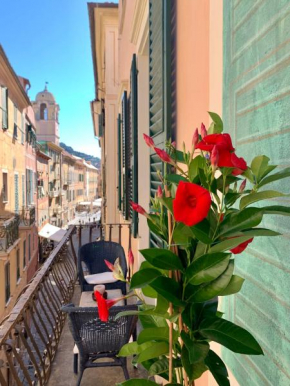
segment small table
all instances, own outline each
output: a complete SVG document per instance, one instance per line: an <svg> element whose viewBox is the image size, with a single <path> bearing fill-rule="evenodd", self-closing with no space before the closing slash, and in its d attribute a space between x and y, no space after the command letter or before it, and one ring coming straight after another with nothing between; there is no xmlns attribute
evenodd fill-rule
<svg viewBox="0 0 290 386"><path fill-rule="evenodd" d="M82 292L80 300L79 307L97 307L97 302L93 300L92 295L93 292L89 291L86 291ZM120 289L116 289L114 290L107 290L107 299L114 299L122 297L122 293ZM121 306L125 305L124 300L124 298L117 303L116 302L116 306Z"/></svg>

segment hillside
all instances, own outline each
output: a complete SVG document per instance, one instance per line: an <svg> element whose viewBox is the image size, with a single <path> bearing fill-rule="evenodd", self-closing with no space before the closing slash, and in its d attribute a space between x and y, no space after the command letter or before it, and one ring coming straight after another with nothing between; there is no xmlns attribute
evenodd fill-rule
<svg viewBox="0 0 290 386"><path fill-rule="evenodd" d="M100 168L100 158L92 156L92 155L85 154L85 153L74 150L71 146L68 146L62 142L60 142L60 146L65 150L71 154L82 158L86 161L90 161L92 165L98 168Z"/></svg>

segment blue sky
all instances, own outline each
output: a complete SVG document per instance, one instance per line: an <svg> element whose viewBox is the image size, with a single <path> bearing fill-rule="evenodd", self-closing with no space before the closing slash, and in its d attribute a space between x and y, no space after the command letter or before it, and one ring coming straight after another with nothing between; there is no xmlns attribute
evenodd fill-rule
<svg viewBox="0 0 290 386"><path fill-rule="evenodd" d="M28 0L0 0L0 12L1 16L0 29L0 43L3 47L16 73L29 79L32 87L29 92L31 100L35 99L36 94L44 89L45 81L49 81L48 90L53 93L60 108L60 133L61 141L71 146L76 150L99 156L100 152L97 141L94 137L89 102L94 99L94 83L88 15L87 0L48 0L44 1Z"/></svg>

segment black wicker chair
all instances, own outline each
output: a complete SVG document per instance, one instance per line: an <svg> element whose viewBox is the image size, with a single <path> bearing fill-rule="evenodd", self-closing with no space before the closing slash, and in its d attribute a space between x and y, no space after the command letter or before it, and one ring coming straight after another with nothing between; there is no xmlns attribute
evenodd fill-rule
<svg viewBox="0 0 290 386"><path fill-rule="evenodd" d="M120 259L120 265L126 278L127 274L127 264L125 255L123 247L119 244L114 242L106 241L97 241L99 242L94 242L83 245L79 250L78 257L78 274L79 280L81 287L81 291L93 291L94 285L87 283L84 277L82 262L84 262L88 269L90 274L95 274L103 272L108 272L109 270L104 261L105 259L112 263L114 263L118 256ZM123 295L126 295L126 283L121 281L117 281L117 282L106 284L106 290L115 289L121 289Z"/></svg>
<svg viewBox="0 0 290 386"><path fill-rule="evenodd" d="M121 366L126 380L129 379L127 367L127 362L126 358L116 356L124 344L128 343L131 335L136 326L137 320L137 316L123 316L115 320L116 315L120 312L138 309L137 305L119 306L115 306L110 309L108 322L104 322L100 321L96 307L89 308L83 307L75 307L72 303L62 307L62 312L67 312L69 316L69 326L75 342L79 351L79 375L76 386L80 385L84 370L87 368L115 366ZM110 358L114 361L106 362L94 362L101 358Z"/></svg>

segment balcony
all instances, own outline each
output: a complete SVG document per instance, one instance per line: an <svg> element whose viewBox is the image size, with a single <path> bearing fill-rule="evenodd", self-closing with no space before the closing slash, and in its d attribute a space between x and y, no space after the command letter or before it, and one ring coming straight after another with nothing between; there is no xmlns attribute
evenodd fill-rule
<svg viewBox="0 0 290 386"><path fill-rule="evenodd" d="M28 227L34 224L35 222L35 217L36 213L35 206L30 206L28 207L23 207L20 218L20 226L24 227Z"/></svg>
<svg viewBox="0 0 290 386"><path fill-rule="evenodd" d="M74 342L66 320L66 315L61 312L62 305L72 302L78 305L80 297L80 288L77 284L76 252L78 247L95 239L100 236L104 237L105 226L95 224L78 228L77 234L75 226L70 228L60 243L56 246L24 292L19 297L16 305L12 311L0 325L0 384L5 386L24 385L30 385L67 386L76 384L77 377L73 372L73 352ZM99 385L106 386L111 386L124 380L122 370L114 367L99 369L89 369L85 371L82 382L83 385L91 386L96 385L96 377ZM145 372L134 368L128 362L128 370L132 378L146 377ZM113 224L106 227L108 236L112 235ZM116 224L116 233L121 235L122 225Z"/></svg>
<svg viewBox="0 0 290 386"><path fill-rule="evenodd" d="M68 175L64 175L63 178L63 185L66 186L71 184L71 177Z"/></svg>
<svg viewBox="0 0 290 386"><path fill-rule="evenodd" d="M54 190L50 190L48 194L50 198L54 198L59 196L60 194L60 189L52 189Z"/></svg>
<svg viewBox="0 0 290 386"><path fill-rule="evenodd" d="M6 216L0 216L0 252L7 252L7 251L19 238L19 232L20 216L15 214L16 215Z"/></svg>

